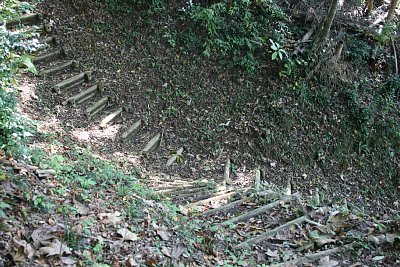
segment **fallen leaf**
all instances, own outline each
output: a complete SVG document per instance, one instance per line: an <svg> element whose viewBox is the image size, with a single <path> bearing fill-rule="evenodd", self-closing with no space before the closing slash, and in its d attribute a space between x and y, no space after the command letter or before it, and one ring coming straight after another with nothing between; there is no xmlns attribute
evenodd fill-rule
<svg viewBox="0 0 400 267"><path fill-rule="evenodd" d="M139 266L137 262L136 264L136 262L132 257L130 258L126 261L126 266L129 267Z"/></svg>
<svg viewBox="0 0 400 267"><path fill-rule="evenodd" d="M54 234L54 233L57 229L56 227L52 226L53 227L46 226L35 230L34 230L31 236L32 239L35 247L38 249L43 241L47 241L56 237Z"/></svg>
<svg viewBox="0 0 400 267"><path fill-rule="evenodd" d="M67 254L71 254L71 252L67 245L62 243L57 239L56 239L52 242L42 241L43 244L47 246L43 247L42 246L39 250L39 254L49 256L60 255Z"/></svg>
<svg viewBox="0 0 400 267"><path fill-rule="evenodd" d="M153 200L149 200L143 199L143 203L151 207L155 207L156 205L154 201Z"/></svg>
<svg viewBox="0 0 400 267"><path fill-rule="evenodd" d="M119 252L120 250L123 246L123 240L119 240L112 242L110 245L110 249L114 252Z"/></svg>
<svg viewBox="0 0 400 267"><path fill-rule="evenodd" d="M266 253L266 255L271 256L269 257L274 257L274 258L278 257L278 251L277 250L275 251L271 251L269 248Z"/></svg>
<svg viewBox="0 0 400 267"><path fill-rule="evenodd" d="M335 239L330 238L333 236L329 235L323 235L319 234L318 230L317 230L310 232L310 239L318 244L322 246L323 245L335 242Z"/></svg>
<svg viewBox="0 0 400 267"><path fill-rule="evenodd" d="M380 261L384 259L386 257L384 256L376 256L371 259L375 261Z"/></svg>
<svg viewBox="0 0 400 267"><path fill-rule="evenodd" d="M18 241L17 239L13 239L13 246L19 250L22 246L23 250L23 251L26 257L30 260L32 259L35 253L35 251L31 245L24 240L20 240Z"/></svg>
<svg viewBox="0 0 400 267"><path fill-rule="evenodd" d="M120 229L119 229L117 233L122 236L123 240L126 241L134 241L138 240L138 239L137 235L133 233L127 229L126 228L122 228Z"/></svg>
<svg viewBox="0 0 400 267"><path fill-rule="evenodd" d="M77 261L72 258L73 257L60 257L61 262L66 265L74 265Z"/></svg>
<svg viewBox="0 0 400 267"><path fill-rule="evenodd" d="M330 257L328 256L321 258L319 262L319 266L322 267L334 267L340 264L339 263L339 262L334 260L330 260Z"/></svg>
<svg viewBox="0 0 400 267"><path fill-rule="evenodd" d="M399 236L395 234L393 234L387 233L385 237L386 241L387 242L391 244L393 244L396 238L399 238Z"/></svg>
<svg viewBox="0 0 400 267"><path fill-rule="evenodd" d="M266 261L266 256L265 254L258 251L257 252L257 262L262 262Z"/></svg>
<svg viewBox="0 0 400 267"><path fill-rule="evenodd" d="M166 256L171 257L171 249L166 247L162 247L161 252Z"/></svg>
<svg viewBox="0 0 400 267"><path fill-rule="evenodd" d="M186 250L186 247L181 244L177 244L179 245L175 245L172 249L170 257L174 259L178 259Z"/></svg>
<svg viewBox="0 0 400 267"><path fill-rule="evenodd" d="M110 215L110 220L112 224L117 224L121 222L122 220L121 216L120 218L121 214L121 213L117 211L116 211Z"/></svg>
<svg viewBox="0 0 400 267"><path fill-rule="evenodd" d="M155 259L151 258L152 259L148 259L145 261L145 265L148 267L152 267L157 266L157 261Z"/></svg>
<svg viewBox="0 0 400 267"><path fill-rule="evenodd" d="M16 262L25 262L25 256L24 247L22 246L20 246L15 253L14 255L13 253L13 261Z"/></svg>
<svg viewBox="0 0 400 267"><path fill-rule="evenodd" d="M114 257L111 265L111 267L120 267L120 264L118 259L115 255Z"/></svg>
<svg viewBox="0 0 400 267"><path fill-rule="evenodd" d="M75 201L75 206L77 210L80 215L87 215L89 212L89 208L85 205L79 202L80 201Z"/></svg>
<svg viewBox="0 0 400 267"><path fill-rule="evenodd" d="M170 235L167 231L161 230L157 230L157 234L161 237L163 241L169 241L170 239Z"/></svg>
<svg viewBox="0 0 400 267"><path fill-rule="evenodd" d="M113 224L117 224L121 222L122 218L120 217L121 213L117 211L113 212L115 213L99 213L97 216L101 221L104 224L108 224L112 223Z"/></svg>

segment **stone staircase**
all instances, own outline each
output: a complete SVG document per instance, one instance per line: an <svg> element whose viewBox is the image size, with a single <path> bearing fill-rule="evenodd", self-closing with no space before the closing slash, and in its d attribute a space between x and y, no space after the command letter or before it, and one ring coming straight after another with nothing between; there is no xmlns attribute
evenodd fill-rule
<svg viewBox="0 0 400 267"><path fill-rule="evenodd" d="M199 218L211 225L211 233L217 241L219 235L228 236L231 241L227 243L221 240L217 245L221 250L241 251L245 248L256 249L259 260L271 264L266 266L296 266L317 261L322 258L340 254L353 248L357 245L350 236L344 220L338 212L325 208L312 209L299 193L284 194L272 186L267 187L261 183L259 175L255 175L253 187L243 188L230 183L228 159L225 169L225 177L221 184L211 181L194 181L171 176L148 175L143 181L163 199L181 205L182 211L193 217ZM47 85L48 94L53 94L63 99L62 103L66 109L80 109L88 120L97 120L100 128L104 128L125 116L131 109L118 101L113 96L111 89L101 81L96 79L96 73L79 63L52 33L42 14L29 14L7 22L8 29L36 31L40 33L40 43L44 45L34 56L33 61L39 72L39 79ZM144 136L152 136L138 153L146 156L156 150L164 136L161 129L144 129L145 125L139 116L135 120L127 121L118 136L122 140L134 139L141 128ZM184 151L181 147L168 161L167 165L173 164Z"/></svg>

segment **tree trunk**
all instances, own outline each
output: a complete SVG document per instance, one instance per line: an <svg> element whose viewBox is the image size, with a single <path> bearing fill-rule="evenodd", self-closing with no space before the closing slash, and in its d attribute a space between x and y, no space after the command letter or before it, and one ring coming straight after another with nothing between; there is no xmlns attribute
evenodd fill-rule
<svg viewBox="0 0 400 267"><path fill-rule="evenodd" d="M326 41L329 35L330 29L331 27L336 14L339 0L332 0L327 17L322 27L323 28L320 28L316 41L317 46L319 46L323 45Z"/></svg>
<svg viewBox="0 0 400 267"><path fill-rule="evenodd" d="M370 15L372 11L373 7L373 4L374 0L368 0L367 3L366 11L366 15Z"/></svg>
<svg viewBox="0 0 400 267"><path fill-rule="evenodd" d="M398 3L398 0L391 0L391 1L388 13L386 20L388 22L390 22L393 18L394 13Z"/></svg>

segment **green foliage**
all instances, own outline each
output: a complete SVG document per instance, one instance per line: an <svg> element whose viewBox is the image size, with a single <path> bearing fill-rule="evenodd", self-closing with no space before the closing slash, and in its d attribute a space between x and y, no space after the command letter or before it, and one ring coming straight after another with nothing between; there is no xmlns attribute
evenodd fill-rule
<svg viewBox="0 0 400 267"><path fill-rule="evenodd" d="M278 59L282 61L284 56L288 56L286 52L279 43L275 42L271 39L270 40L271 44L271 48L273 51L271 58L273 60L278 60Z"/></svg>
<svg viewBox="0 0 400 267"><path fill-rule="evenodd" d="M355 84L355 88L346 90L346 102L349 114L349 121L353 127L353 134L357 141L357 149L359 153L377 156L390 162L400 151L400 123L399 119L398 103L396 99L399 90L400 80L395 77L391 77L386 83L381 86L380 92L371 91L369 97L373 100L368 103L363 102L362 92L364 89L362 84Z"/></svg>
<svg viewBox="0 0 400 267"><path fill-rule="evenodd" d="M0 202L0 218L6 218L6 214L4 210L4 209L11 208L13 208L10 205L5 202L1 201Z"/></svg>
<svg viewBox="0 0 400 267"><path fill-rule="evenodd" d="M144 0L102 0L107 3L113 13L118 14L123 14L127 15L131 14L137 10L138 8L142 10L146 10L149 14L153 14L159 12L165 8L165 1L163 0L150 0L152 1Z"/></svg>
<svg viewBox="0 0 400 267"><path fill-rule="evenodd" d="M383 28L381 33L378 35L371 36L377 41L378 41L381 46L385 46L389 44L395 35L400 24L398 23L386 23Z"/></svg>
<svg viewBox="0 0 400 267"><path fill-rule="evenodd" d="M38 74L30 58L24 55L20 56L22 54L34 51L40 46L37 40L28 40L24 39L25 35L11 32L6 29L5 24L0 27L0 148L6 149L10 149L14 147L25 137L30 135L26 122L16 111L17 101L14 93L12 89L16 75L20 67L27 67L28 71ZM32 8L30 4L21 4L17 5L12 1L4 1L0 16L1 19L10 18L16 16L23 10Z"/></svg>
<svg viewBox="0 0 400 267"><path fill-rule="evenodd" d="M189 47L196 47L203 50L203 54L208 57L213 56L217 58L224 59L230 66L239 66L250 72L255 72L265 58L265 54L267 49L269 40L272 39L279 43L284 43L285 37L288 33L288 27L283 23L287 18L283 12L273 1L265 0L259 0L255 1L247 0L241 0L231 1L225 0L209 6L194 5L186 11L186 22L188 26L186 42ZM283 58L283 54L284 49L280 46L277 51L275 58Z"/></svg>
<svg viewBox="0 0 400 267"><path fill-rule="evenodd" d="M371 48L369 44L363 40L355 39L357 38L351 38L351 36L348 40L345 53L345 59L357 65L361 65L365 66L365 65L371 54Z"/></svg>
<svg viewBox="0 0 400 267"><path fill-rule="evenodd" d="M34 10L35 6L27 2L22 2L14 0L5 0L1 2L0 7L1 7L0 12L0 21L1 21L15 17L22 13L26 13L31 12Z"/></svg>
<svg viewBox="0 0 400 267"><path fill-rule="evenodd" d="M37 75L38 73L37 69L36 68L32 62L32 57L28 55L23 55L22 57L21 55L20 61L22 65L23 66L27 68L27 70L33 74Z"/></svg>

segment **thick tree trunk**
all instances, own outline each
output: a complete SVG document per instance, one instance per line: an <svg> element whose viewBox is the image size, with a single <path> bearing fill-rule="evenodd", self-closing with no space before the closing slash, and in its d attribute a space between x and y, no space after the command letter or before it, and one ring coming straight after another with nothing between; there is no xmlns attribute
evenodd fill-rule
<svg viewBox="0 0 400 267"><path fill-rule="evenodd" d="M393 18L394 13L398 3L398 0L391 0L391 1L388 13L386 20L388 22L390 22Z"/></svg>
<svg viewBox="0 0 400 267"><path fill-rule="evenodd" d="M317 46L320 46L324 44L329 36L329 33L334 19L336 14L339 1L340 0L332 0L327 17L322 27L323 28L320 28L317 38L316 43Z"/></svg>

